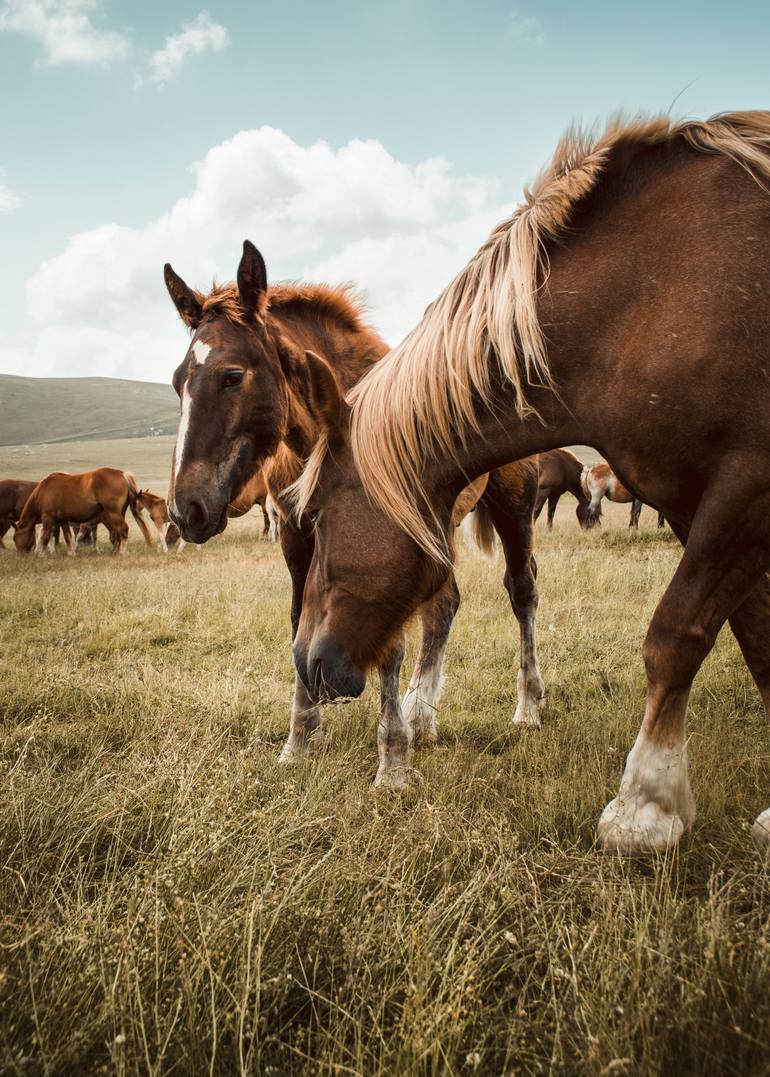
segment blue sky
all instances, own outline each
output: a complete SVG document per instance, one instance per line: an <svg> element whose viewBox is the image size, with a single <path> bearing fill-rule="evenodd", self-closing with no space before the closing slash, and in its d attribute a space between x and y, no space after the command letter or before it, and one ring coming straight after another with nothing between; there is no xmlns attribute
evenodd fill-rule
<svg viewBox="0 0 770 1077"><path fill-rule="evenodd" d="M185 342L163 288L161 266L168 259L192 284L233 277L242 237L248 236L263 249L272 276L357 280L368 296L372 319L394 343L514 202L573 118L589 123L618 109L664 111L680 93L676 114L704 116L723 109L770 106L770 3L497 3L409 2L245 3L174 0L154 4L105 0L0 0L0 281L3 306L0 373L103 374L168 380Z"/></svg>

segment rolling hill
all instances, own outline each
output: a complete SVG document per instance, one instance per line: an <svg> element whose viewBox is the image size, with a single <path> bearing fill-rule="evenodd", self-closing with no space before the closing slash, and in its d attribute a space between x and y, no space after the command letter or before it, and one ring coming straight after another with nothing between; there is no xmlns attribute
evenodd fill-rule
<svg viewBox="0 0 770 1077"><path fill-rule="evenodd" d="M0 375L0 445L36 444L126 438L139 438L175 433L178 423L178 401L171 385L97 377L71 378L34 378Z"/></svg>

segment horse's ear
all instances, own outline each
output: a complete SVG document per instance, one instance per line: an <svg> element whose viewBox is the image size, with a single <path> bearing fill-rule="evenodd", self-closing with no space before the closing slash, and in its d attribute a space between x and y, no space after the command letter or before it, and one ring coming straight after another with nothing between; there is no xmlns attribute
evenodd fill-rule
<svg viewBox="0 0 770 1077"><path fill-rule="evenodd" d="M263 317L267 304L267 272L264 260L260 252L249 240L245 240L243 246L243 254L238 268L237 281L240 303L245 314L254 317Z"/></svg>
<svg viewBox="0 0 770 1077"><path fill-rule="evenodd" d="M164 267L164 279L170 296L181 318L190 329L196 329L201 319L202 313L202 306L199 296L175 273L170 264L166 263Z"/></svg>
<svg viewBox="0 0 770 1077"><path fill-rule="evenodd" d="M307 368L309 395L308 405L314 418L321 428L329 437L340 431L347 408L334 372L328 363L314 352L306 350L305 355Z"/></svg>

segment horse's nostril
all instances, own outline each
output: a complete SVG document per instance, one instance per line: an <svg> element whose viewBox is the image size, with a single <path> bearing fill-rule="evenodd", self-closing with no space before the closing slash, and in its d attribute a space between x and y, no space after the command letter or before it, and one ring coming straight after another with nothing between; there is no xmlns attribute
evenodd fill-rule
<svg viewBox="0 0 770 1077"><path fill-rule="evenodd" d="M185 514L186 523L192 528L201 527L206 524L208 518L208 514L202 502L192 497L188 502Z"/></svg>

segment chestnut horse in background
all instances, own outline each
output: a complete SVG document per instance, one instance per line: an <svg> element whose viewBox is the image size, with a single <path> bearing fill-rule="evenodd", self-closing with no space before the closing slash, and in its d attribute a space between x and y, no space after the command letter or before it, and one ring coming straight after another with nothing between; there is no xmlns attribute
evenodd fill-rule
<svg viewBox="0 0 770 1077"><path fill-rule="evenodd" d="M264 461L268 488L282 514L280 543L292 580L292 638L298 623L315 541L316 515L289 520L282 494L298 476L325 429L325 381L328 374L347 390L388 351L385 344L363 320L360 307L347 290L314 285L268 285L265 264L256 247L246 241L235 284L216 287L208 296L190 289L167 264L164 275L171 298L193 337L189 348L172 381L180 399L180 426L173 456L169 509L185 540L200 543L226 528L229 504ZM505 582L520 628L522 644L515 723L539 725L538 709L543 690L535 644L536 591L532 516L537 487L537 464L531 460L493 471L483 482L474 520L477 535L498 531L506 556ZM436 715L446 643L460 599L452 572L420 610L423 632L421 651L404 700L411 735L426 746L436 740ZM399 785L405 780L400 753L390 744L391 715L402 714L398 696L398 676L403 657L403 643L383 647L378 657L381 687L378 782ZM284 763L313 752L321 738L321 712L301 680L296 680L289 737L280 756ZM360 694L364 679L350 682L347 694ZM376 534L358 539L377 543Z"/></svg>
<svg viewBox="0 0 770 1077"><path fill-rule="evenodd" d="M575 454L568 449L560 448L539 454L539 486L534 516L537 521L544 505L547 501L547 525L549 532L553 527L553 520L559 499L567 492L572 493L577 500L576 515L580 526L585 529L590 528L596 522L591 516L589 510L589 499L581 483L584 466Z"/></svg>
<svg viewBox="0 0 770 1077"><path fill-rule="evenodd" d="M128 539L128 526L125 521L125 512L130 509L148 545L153 546L147 526L136 507L138 488L135 477L129 472L104 466L85 473L73 474L61 472L52 473L36 485L25 505L13 539L19 552L29 552L35 545L35 526L42 523L41 533L37 543L37 553L45 552L55 526L71 523L104 523L108 529L115 553L125 553ZM74 552L71 536L67 527L64 532L70 554Z"/></svg>
<svg viewBox="0 0 770 1077"><path fill-rule="evenodd" d="M4 548L3 538L11 526L16 526L21 516L25 504L37 484L35 481L9 479L0 481L0 548Z"/></svg>
<svg viewBox="0 0 770 1077"><path fill-rule="evenodd" d="M600 524L602 515L601 502L603 498L615 503L623 504L628 503L632 505L629 523L630 528L637 528L643 502L635 496L617 477L608 464L600 463L590 467L586 466L582 471L581 484L585 495L589 500L589 514L592 522ZM659 513L658 527L662 527L665 523L662 513Z"/></svg>
<svg viewBox="0 0 770 1077"><path fill-rule="evenodd" d="M667 849L693 824L694 804L688 779L686 712L692 680L728 620L766 707L770 709L770 204L770 112L748 112L677 124L668 117L611 124L600 137L570 133L513 216L501 223L405 340L342 400L331 379L326 379L324 444L312 458L297 489L298 509L316 515L315 550L294 645L295 665L312 701L363 684L363 673L400 634L404 621L449 573L448 534L454 498L469 479L509 460L562 445L586 444L602 453L631 494L661 510L684 546L682 559L651 621L644 648L648 700L641 729L626 764L619 792L602 813L598 833L607 850ZM752 835L770 849L770 808L756 818ZM377 561L362 536L377 535Z"/></svg>

